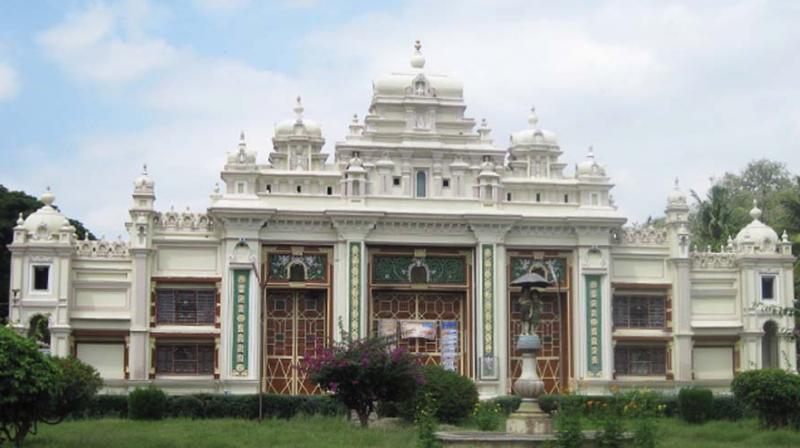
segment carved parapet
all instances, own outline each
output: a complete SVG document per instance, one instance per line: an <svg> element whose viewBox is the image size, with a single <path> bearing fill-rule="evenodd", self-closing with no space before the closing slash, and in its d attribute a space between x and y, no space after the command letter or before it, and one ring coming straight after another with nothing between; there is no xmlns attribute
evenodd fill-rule
<svg viewBox="0 0 800 448"><path fill-rule="evenodd" d="M203 232L213 229L214 223L212 219L205 213L194 213L188 210L181 212L177 212L173 209L167 212L156 214L153 219L155 228L160 230L173 231L199 231Z"/></svg>
<svg viewBox="0 0 800 448"><path fill-rule="evenodd" d="M728 252L690 252L691 268L697 270L731 269L735 267L736 254Z"/></svg>
<svg viewBox="0 0 800 448"><path fill-rule="evenodd" d="M114 241L98 240L94 241L86 240L79 241L74 245L76 256L80 258L126 258L130 255L128 242L120 241Z"/></svg>
<svg viewBox="0 0 800 448"><path fill-rule="evenodd" d="M667 230L666 228L643 224L644 225L635 225L621 228L612 234L612 241L618 244L629 245L665 245L667 242Z"/></svg>

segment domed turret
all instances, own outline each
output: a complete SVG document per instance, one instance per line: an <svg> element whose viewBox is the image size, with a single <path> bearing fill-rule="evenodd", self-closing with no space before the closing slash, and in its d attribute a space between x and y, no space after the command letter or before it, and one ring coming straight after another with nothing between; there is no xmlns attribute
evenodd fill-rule
<svg viewBox="0 0 800 448"><path fill-rule="evenodd" d="M274 134L276 138L297 135L297 136L322 137L320 125L314 121L307 119L303 117L304 109L302 102L301 96L296 96L296 103L293 109L295 113L295 119L291 119L285 120L276 125Z"/></svg>
<svg viewBox="0 0 800 448"><path fill-rule="evenodd" d="M142 172L134 181L134 190L137 192L154 192L154 182L148 175L147 169L147 165L145 163L143 166Z"/></svg>
<svg viewBox="0 0 800 448"><path fill-rule="evenodd" d="M739 232L734 240L737 248L741 251L750 252L774 252L779 241L778 234L772 228L760 221L763 212L758 208L756 200L754 198L752 207L750 214L752 221Z"/></svg>
<svg viewBox="0 0 800 448"><path fill-rule="evenodd" d="M668 208L678 206L687 206L687 199L684 193L680 189L679 184L679 180L676 176L674 183L674 189L668 194L667 199L667 204Z"/></svg>
<svg viewBox="0 0 800 448"><path fill-rule="evenodd" d="M578 164L576 174L578 178L595 177L606 177L606 173L604 168L596 162L593 147L589 146L585 160Z"/></svg>
<svg viewBox="0 0 800 448"><path fill-rule="evenodd" d="M558 146L557 137L555 133L542 129L538 125L538 117L534 107L532 107L528 118L529 128L525 130L516 132L511 135L511 147L520 146L531 145Z"/></svg>
<svg viewBox="0 0 800 448"><path fill-rule="evenodd" d="M243 130L240 134L237 150L233 152L228 152L228 163L231 164L240 165L255 164L256 160L256 152L248 150Z"/></svg>
<svg viewBox="0 0 800 448"><path fill-rule="evenodd" d="M57 240L60 232L65 231L74 232L74 227L72 227L67 218L51 205L54 203L55 197L48 187L46 192L40 197L40 201L45 205L27 217L21 225L24 230L27 231L31 239L38 240Z"/></svg>

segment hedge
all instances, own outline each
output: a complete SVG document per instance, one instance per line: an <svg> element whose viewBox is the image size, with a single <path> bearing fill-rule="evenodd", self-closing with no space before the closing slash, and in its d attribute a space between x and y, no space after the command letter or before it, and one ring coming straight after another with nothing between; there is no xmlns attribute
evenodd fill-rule
<svg viewBox="0 0 800 448"><path fill-rule="evenodd" d="M258 394L238 395L204 394L168 396L165 417L180 417L196 419L215 418L231 418L254 419L258 418ZM263 418L281 418L288 419L300 414L311 415L345 415L346 411L339 402L328 396L292 396L265 394L263 398ZM98 395L92 401L87 412L77 415L72 415L73 418L126 418L128 414L128 395Z"/></svg>

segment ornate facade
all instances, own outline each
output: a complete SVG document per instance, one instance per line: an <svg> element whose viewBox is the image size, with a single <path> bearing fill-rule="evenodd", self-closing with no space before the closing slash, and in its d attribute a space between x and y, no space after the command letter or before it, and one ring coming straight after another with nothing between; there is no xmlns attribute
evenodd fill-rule
<svg viewBox="0 0 800 448"><path fill-rule="evenodd" d="M527 128L512 134L507 149L494 144L487 122L466 117L461 82L449 76L428 72L418 44L408 69L376 80L366 117L354 117L345 140L336 142L331 164L322 149L325 142L321 128L307 117L298 96L293 118L275 126L272 150L264 157L248 147L243 134L228 158L205 212L155 210L155 183L145 172L134 181L127 241L77 241L70 223L52 207L54 196L47 191L42 209L17 222L12 249L10 319L22 331L36 315L48 316L53 354L73 354L97 367L111 391L149 383L174 391L253 393L261 384L265 391L288 394L317 393L295 366L316 346L344 336L386 335L421 356L423 362L440 364L475 380L483 397L508 393L512 379L520 373L520 359L512 344L521 327L517 291L509 282L535 270L553 283L545 295L538 332L543 344L537 365L548 391L604 392L611 384L673 388L692 382L725 388L736 371L769 366L796 369L795 346L779 333L794 323L774 310L792 304L792 257L788 240L760 222L760 211L754 205L752 222L720 252L692 249L686 197L677 188L667 199L665 226L627 226L612 201L610 180L591 150L573 172L567 172L556 134L542 129L532 109Z"/></svg>

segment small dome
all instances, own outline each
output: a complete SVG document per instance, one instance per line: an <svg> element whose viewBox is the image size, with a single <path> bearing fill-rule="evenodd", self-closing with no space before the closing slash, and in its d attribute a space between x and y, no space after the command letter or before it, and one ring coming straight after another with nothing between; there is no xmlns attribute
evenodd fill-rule
<svg viewBox="0 0 800 448"><path fill-rule="evenodd" d="M154 187L154 181L148 176L147 169L147 165L144 163L142 173L134 181L134 186L136 190L152 190Z"/></svg>
<svg viewBox="0 0 800 448"><path fill-rule="evenodd" d="M294 135L316 137L321 137L321 126L314 121L303 118L304 109L299 94L296 99L296 104L294 110L296 117L295 119L284 120L275 126L274 137L288 137Z"/></svg>
<svg viewBox="0 0 800 448"><path fill-rule="evenodd" d="M675 178L674 189L668 194L667 199L668 206L687 206L687 199L684 193L680 190L678 178Z"/></svg>
<svg viewBox="0 0 800 448"><path fill-rule="evenodd" d="M40 201L46 204L38 210L27 217L21 225L25 230L34 236L34 239L46 240L51 238L53 234L56 234L64 228L68 228L74 231L74 229L69 222L70 221L51 205L54 203L55 197L48 187L46 192L40 197Z"/></svg>
<svg viewBox="0 0 800 448"><path fill-rule="evenodd" d="M757 201L753 200L753 207L750 212L753 221L743 228L736 236L735 241L736 245L749 244L757 246L763 251L771 251L780 240L774 229L760 221L762 212L757 206Z"/></svg>
<svg viewBox="0 0 800 448"><path fill-rule="evenodd" d="M248 150L245 138L244 131L241 131L239 139L237 151L229 152L227 158L229 164L255 164L256 160L256 152Z"/></svg>
<svg viewBox="0 0 800 448"><path fill-rule="evenodd" d="M605 177L606 173L604 168L596 162L592 147L590 146L586 156L585 160L578 164L576 173L578 177L583 177L587 176L592 177Z"/></svg>
<svg viewBox="0 0 800 448"><path fill-rule="evenodd" d="M558 146L557 137L555 133L538 128L538 116L536 115L535 108L531 108L530 114L528 118L529 125L529 129L516 132L511 135L511 146L524 145L535 145Z"/></svg>
<svg viewBox="0 0 800 448"><path fill-rule="evenodd" d="M354 153L352 158L349 161L346 171L347 174L357 174L366 173L366 171L363 167L362 162L358 155Z"/></svg>
<svg viewBox="0 0 800 448"><path fill-rule="evenodd" d="M421 44L419 40L416 40L414 47L415 51L411 59L411 64L412 68L420 69L424 68L425 63L425 59L421 52Z"/></svg>

